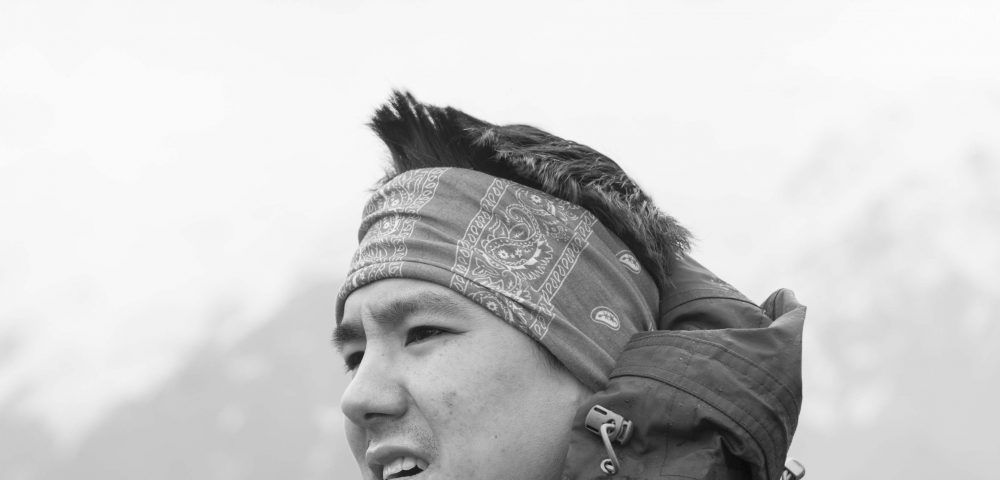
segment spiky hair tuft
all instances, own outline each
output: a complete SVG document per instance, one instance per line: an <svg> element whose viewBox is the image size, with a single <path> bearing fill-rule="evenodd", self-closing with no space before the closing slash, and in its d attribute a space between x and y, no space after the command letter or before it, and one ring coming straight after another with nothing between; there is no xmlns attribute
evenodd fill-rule
<svg viewBox="0 0 1000 480"><path fill-rule="evenodd" d="M455 167L472 169L529 186L586 208L602 223L626 243L660 285L664 282L674 258L689 247L690 233L673 218L658 209L644 192L614 161L591 148L553 135L534 127L523 125L496 126L449 107L438 107L420 103L408 92L394 91L389 101L376 111L370 125L388 147L392 156L392 164L380 184L408 170L431 167Z"/></svg>

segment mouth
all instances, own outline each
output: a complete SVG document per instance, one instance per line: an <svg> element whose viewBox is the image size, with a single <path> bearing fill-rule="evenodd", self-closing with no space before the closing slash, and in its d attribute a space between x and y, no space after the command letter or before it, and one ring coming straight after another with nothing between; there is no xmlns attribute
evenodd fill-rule
<svg viewBox="0 0 1000 480"><path fill-rule="evenodd" d="M416 477L429 468L429 463L419 458L411 456L402 456L396 458L385 465L381 467L381 474L380 478L383 480L392 480L402 478L407 478Z"/></svg>

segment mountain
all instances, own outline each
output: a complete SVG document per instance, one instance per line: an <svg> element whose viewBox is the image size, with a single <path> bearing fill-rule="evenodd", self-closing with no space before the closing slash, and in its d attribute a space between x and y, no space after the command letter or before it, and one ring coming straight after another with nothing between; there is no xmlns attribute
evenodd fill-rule
<svg viewBox="0 0 1000 480"><path fill-rule="evenodd" d="M206 480L357 479L356 467L344 440L338 397L345 383L340 360L330 344L334 299L339 284L333 281L312 283L298 291L277 314L252 333L229 347L208 343L188 359L185 366L155 392L114 410L71 451L61 450L42 425L8 411L0 411L0 478L5 480L94 479L193 479Z"/></svg>
<svg viewBox="0 0 1000 480"><path fill-rule="evenodd" d="M792 452L823 478L992 478L1000 448L990 430L999 424L1000 382L1000 266L1000 153L995 146L963 142L962 148L934 156L880 158L862 154L879 149L846 147L819 157L788 182L783 202L791 206L775 231L775 269L758 266L762 278L779 277L788 280L809 308L804 349L805 396L802 419ZM906 149L882 145L883 149L899 153ZM916 136L909 134L900 138L911 142Z"/></svg>

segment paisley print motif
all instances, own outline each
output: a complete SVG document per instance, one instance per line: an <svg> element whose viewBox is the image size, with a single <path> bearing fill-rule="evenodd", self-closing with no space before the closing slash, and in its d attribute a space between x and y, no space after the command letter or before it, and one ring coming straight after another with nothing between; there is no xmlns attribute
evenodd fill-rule
<svg viewBox="0 0 1000 480"><path fill-rule="evenodd" d="M519 328L540 339L546 334L553 315L552 299L587 245L596 219L582 208L554 198L541 195L523 186L501 179L494 180L481 200L479 210L458 242L450 287L472 298L490 296L490 304L481 303ZM534 306L533 312L526 309L521 304Z"/></svg>
<svg viewBox="0 0 1000 480"><path fill-rule="evenodd" d="M411 236L418 217L417 213L434 197L441 175L449 169L443 168L410 171L402 174L375 192L365 207L360 231L366 232L361 240L361 247L355 254L351 264L353 272L347 280L352 289L381 279L402 276L403 261L408 251L405 240Z"/></svg>
<svg viewBox="0 0 1000 480"><path fill-rule="evenodd" d="M617 315L610 309L606 307L600 306L595 308L591 312L591 316L592 320L609 328L616 331L620 329L621 323Z"/></svg>
<svg viewBox="0 0 1000 480"><path fill-rule="evenodd" d="M630 271L633 273L638 274L641 272L641 266L638 260L633 253L627 250L622 250L616 254L617 259Z"/></svg>

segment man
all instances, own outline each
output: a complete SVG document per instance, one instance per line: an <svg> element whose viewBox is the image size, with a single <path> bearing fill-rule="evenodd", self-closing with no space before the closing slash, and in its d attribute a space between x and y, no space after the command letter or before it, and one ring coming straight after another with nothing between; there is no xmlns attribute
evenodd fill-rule
<svg viewBox="0 0 1000 480"><path fill-rule="evenodd" d="M364 209L358 250L338 300L334 340L353 379L341 398L349 443L365 479L473 479L680 478L773 479L779 476L800 409L799 349L804 311L787 289L774 293L761 309L686 255L688 232L660 210L614 162L590 148L524 125L494 126L454 109L420 104L410 94L398 93L374 115L372 127L391 150L393 165Z"/></svg>

